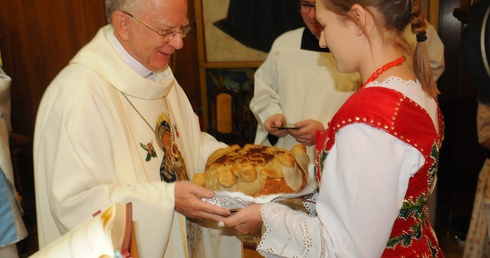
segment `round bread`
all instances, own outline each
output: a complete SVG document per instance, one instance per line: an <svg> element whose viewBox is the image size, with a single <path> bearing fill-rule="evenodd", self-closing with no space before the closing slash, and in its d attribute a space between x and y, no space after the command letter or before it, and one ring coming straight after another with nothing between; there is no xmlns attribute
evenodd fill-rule
<svg viewBox="0 0 490 258"><path fill-rule="evenodd" d="M257 174L258 174L255 168L252 164L248 163L243 163L241 164L236 164L232 167L232 171L236 174L235 175L247 182L252 182L256 180L257 178Z"/></svg>
<svg viewBox="0 0 490 258"><path fill-rule="evenodd" d="M197 173L197 175L196 173L192 179L192 182L200 186L205 186L206 180L206 175L202 173Z"/></svg>
<svg viewBox="0 0 490 258"><path fill-rule="evenodd" d="M272 146L267 146L250 144L246 144L243 148L233 144L227 148L216 150L208 159L204 173L197 173L193 176L192 181L197 184L216 191L228 191L233 192L238 191L250 196L256 197L270 194L291 193L295 193L301 191L307 184L308 177L307 170L309 163L309 158L306 153L306 147L302 144L295 145L290 151L285 149Z"/></svg>
<svg viewBox="0 0 490 258"><path fill-rule="evenodd" d="M207 161L205 165L207 169L216 159L229 153L240 148L240 146L235 144L226 148L219 149L214 152L209 156Z"/></svg>
<svg viewBox="0 0 490 258"><path fill-rule="evenodd" d="M227 170L223 170L219 172L218 177L219 184L225 187L231 187L236 184L237 180L237 178L233 172L229 169Z"/></svg>

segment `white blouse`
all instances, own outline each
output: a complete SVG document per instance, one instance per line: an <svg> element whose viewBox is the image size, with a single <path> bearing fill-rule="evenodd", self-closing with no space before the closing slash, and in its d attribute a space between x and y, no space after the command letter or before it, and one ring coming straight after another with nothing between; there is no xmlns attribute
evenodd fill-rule
<svg viewBox="0 0 490 258"><path fill-rule="evenodd" d="M310 216L302 212L274 203L262 206L262 215L266 231L258 248L259 252L266 257L380 257L385 249L394 222L402 205L410 177L416 173L424 163L424 157L418 150L393 136L385 132L364 124L353 124L344 127L337 132L336 140L324 163L324 169L316 206L317 216ZM375 81L366 87L380 86L398 90L422 106L430 115L437 129L437 103L423 91L418 81L404 81L399 78L391 77L381 83Z"/></svg>

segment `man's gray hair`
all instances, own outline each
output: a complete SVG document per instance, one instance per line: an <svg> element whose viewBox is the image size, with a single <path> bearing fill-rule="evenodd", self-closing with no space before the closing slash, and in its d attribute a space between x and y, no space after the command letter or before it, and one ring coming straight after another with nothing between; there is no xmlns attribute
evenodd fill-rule
<svg viewBox="0 0 490 258"><path fill-rule="evenodd" d="M142 5L143 5L143 1L137 0L105 0L106 16L108 23L111 23L111 18L113 13L118 10L129 11L127 12L131 11L141 4Z"/></svg>

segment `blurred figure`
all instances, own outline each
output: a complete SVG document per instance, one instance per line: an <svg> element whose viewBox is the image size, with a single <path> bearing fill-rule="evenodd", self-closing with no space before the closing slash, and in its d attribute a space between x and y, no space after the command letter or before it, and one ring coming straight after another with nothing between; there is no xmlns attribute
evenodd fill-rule
<svg viewBox="0 0 490 258"><path fill-rule="evenodd" d="M487 18L490 11L490 1L486 0L473 3L468 9L470 17L463 30L461 44L463 66L468 74L471 80L477 88L477 99L478 103L477 110L476 119L478 142L485 154L486 158L479 174L477 184L471 219L466 238L463 257L467 258L474 257L490 257L490 225L488 221L490 210L490 86L490 70L489 66L490 58L486 53L490 52L489 30L490 26L490 20Z"/></svg>
<svg viewBox="0 0 490 258"><path fill-rule="evenodd" d="M0 65L0 257L5 258L19 258L16 243L27 237L27 232L24 223L22 219L23 211L19 201L19 197L15 186L13 169L11 159L9 143L10 121L10 90L11 78L7 76Z"/></svg>

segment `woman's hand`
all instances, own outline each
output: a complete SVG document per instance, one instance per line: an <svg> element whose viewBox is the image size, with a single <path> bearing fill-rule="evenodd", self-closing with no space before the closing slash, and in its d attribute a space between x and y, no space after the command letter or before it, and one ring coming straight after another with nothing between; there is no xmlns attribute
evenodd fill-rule
<svg viewBox="0 0 490 258"><path fill-rule="evenodd" d="M237 212L224 219L223 222L227 227L233 227L242 234L248 234L259 233L261 232L262 224L263 223L260 210L263 205L257 204L253 204L241 209Z"/></svg>
<svg viewBox="0 0 490 258"><path fill-rule="evenodd" d="M289 129L287 130L289 134L295 138L297 142L304 144L307 146L311 146L316 144L316 132L319 131L325 131L324 127L322 123L316 120L311 119L307 119L296 123L294 125L299 129Z"/></svg>

